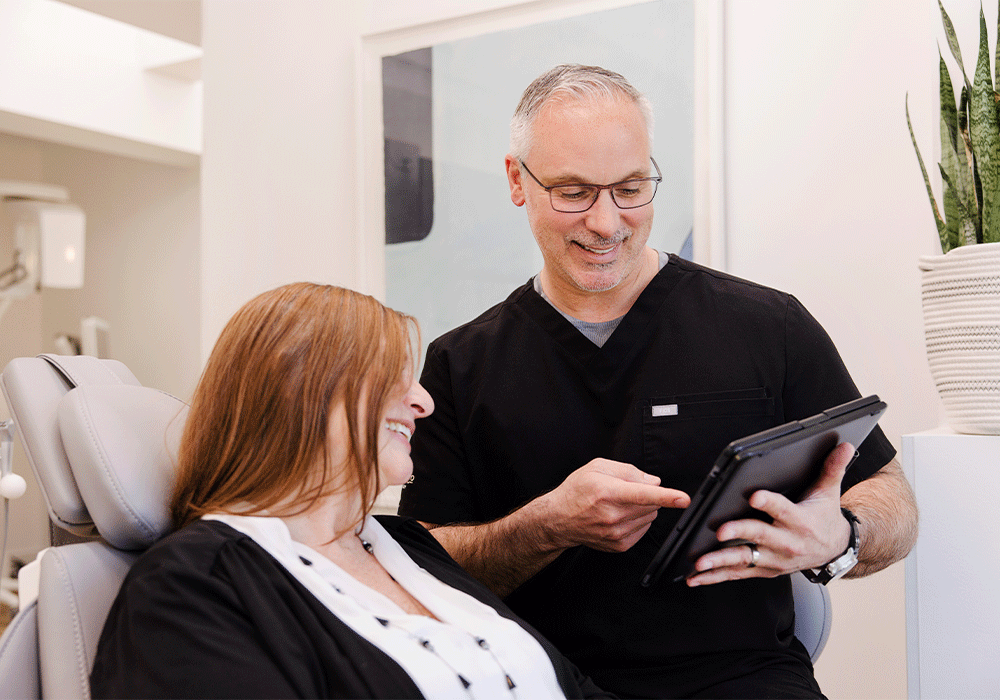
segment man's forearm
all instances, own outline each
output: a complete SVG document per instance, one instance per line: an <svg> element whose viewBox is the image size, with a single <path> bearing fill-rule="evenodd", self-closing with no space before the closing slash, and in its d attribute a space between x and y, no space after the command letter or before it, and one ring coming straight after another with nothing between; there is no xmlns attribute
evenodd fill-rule
<svg viewBox="0 0 1000 700"><path fill-rule="evenodd" d="M472 575L501 597L506 596L549 564L565 549L553 542L551 535L544 526L543 504L537 499L506 517L488 523L465 525L428 526L435 537L456 561Z"/></svg>
<svg viewBox="0 0 1000 700"><path fill-rule="evenodd" d="M507 516L488 523L464 525L428 526L437 539L464 568L502 597L510 593L558 557L567 548L582 545L601 551L622 552L633 546L647 531L661 508L685 508L691 503L688 495L674 489L661 487L659 478L645 473L629 464L598 458L574 471L555 489L541 495Z"/></svg>
<svg viewBox="0 0 1000 700"><path fill-rule="evenodd" d="M856 515L860 522L860 542L859 563L845 576L855 578L875 573L904 558L914 546L917 534L917 507L913 493L897 461L894 459L873 476L849 489L842 498L842 505Z"/></svg>

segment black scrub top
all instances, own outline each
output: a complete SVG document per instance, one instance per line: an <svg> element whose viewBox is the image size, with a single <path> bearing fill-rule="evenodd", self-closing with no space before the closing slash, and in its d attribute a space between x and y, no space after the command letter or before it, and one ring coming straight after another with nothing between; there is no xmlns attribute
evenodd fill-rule
<svg viewBox="0 0 1000 700"><path fill-rule="evenodd" d="M804 418L861 396L828 335L794 297L671 256L602 348L593 344L533 289L531 281L479 317L431 343L420 382L435 400L435 413L419 422L413 440L414 477L403 491L400 513L435 524L482 522L499 518L561 483L571 472L597 457L630 463L661 478L662 485L694 493L722 449L732 440L795 419ZM789 578L759 579L694 588L663 582L649 589L639 585L641 575L681 513L663 508L645 536L626 553L604 553L584 547L569 549L505 600L605 689L624 695L685 695L708 678L786 659L809 666L808 655L793 637L793 611ZM891 461L895 451L877 427L864 443L843 484L844 491ZM676 415L653 417L652 405L677 404Z"/></svg>

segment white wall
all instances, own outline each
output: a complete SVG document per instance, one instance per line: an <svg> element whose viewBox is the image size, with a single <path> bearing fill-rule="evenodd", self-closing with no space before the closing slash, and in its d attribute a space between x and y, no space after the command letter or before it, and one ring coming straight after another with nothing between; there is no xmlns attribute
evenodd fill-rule
<svg viewBox="0 0 1000 700"><path fill-rule="evenodd" d="M205 0L203 7L203 77L205 88L204 134L206 147L202 159L202 354L206 359L224 323L242 304L256 294L284 283L303 280L352 286L356 283L356 181L354 56L359 33L360 3L319 0L259 0L236 3L225 0Z"/></svg>
<svg viewBox="0 0 1000 700"><path fill-rule="evenodd" d="M727 4L726 84L728 260L731 272L795 293L833 336L862 393L879 393L890 406L880 424L899 451L901 435L933 427L939 423L939 405L924 355L917 257L941 251L905 120L904 101L907 91L915 128L926 158L933 156L937 120L935 18L931 2L839 0L803 3L792 0L757 0ZM833 584L835 612L832 638L816 669L822 685L831 697L902 697L905 693L905 632L903 566L898 565L870 578Z"/></svg>
<svg viewBox="0 0 1000 700"><path fill-rule="evenodd" d="M900 435L935 426L940 415L922 348L916 258L935 249L934 229L904 122L903 99L908 90L918 136L924 144L936 139L936 79L933 5L911 0L817 0L748 0L727 3L726 83L728 270L797 294L829 330L863 391L879 392L891 407L882 424L898 448ZM225 320L240 303L259 291L296 278L355 285L361 282L356 263L359 217L351 203L355 186L355 44L361 34L489 10L502 20L506 2L495 0L426 3L392 0L354 4L306 0L241 3L205 0L203 32L205 95L205 151L203 159L202 352L207 353ZM906 695L901 565L867 580L833 585L836 607L833 636L816 672L830 697L891 698ZM537 3L541 10L566 3Z"/></svg>

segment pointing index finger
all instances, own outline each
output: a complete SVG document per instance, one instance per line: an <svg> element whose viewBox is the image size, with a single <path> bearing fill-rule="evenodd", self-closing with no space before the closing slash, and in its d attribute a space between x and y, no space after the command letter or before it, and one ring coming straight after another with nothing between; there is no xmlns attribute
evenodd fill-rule
<svg viewBox="0 0 1000 700"><path fill-rule="evenodd" d="M619 494L620 501L636 505L648 505L671 508L686 508L690 503L690 497L684 492L674 489L658 486L633 482L622 482Z"/></svg>

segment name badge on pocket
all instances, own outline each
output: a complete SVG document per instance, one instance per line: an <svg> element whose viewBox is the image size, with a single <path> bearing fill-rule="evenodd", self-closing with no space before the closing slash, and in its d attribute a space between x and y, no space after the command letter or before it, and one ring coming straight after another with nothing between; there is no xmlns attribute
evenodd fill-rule
<svg viewBox="0 0 1000 700"><path fill-rule="evenodd" d="M657 405L651 406L651 417L661 417L678 415L678 404L674 403L673 404Z"/></svg>

